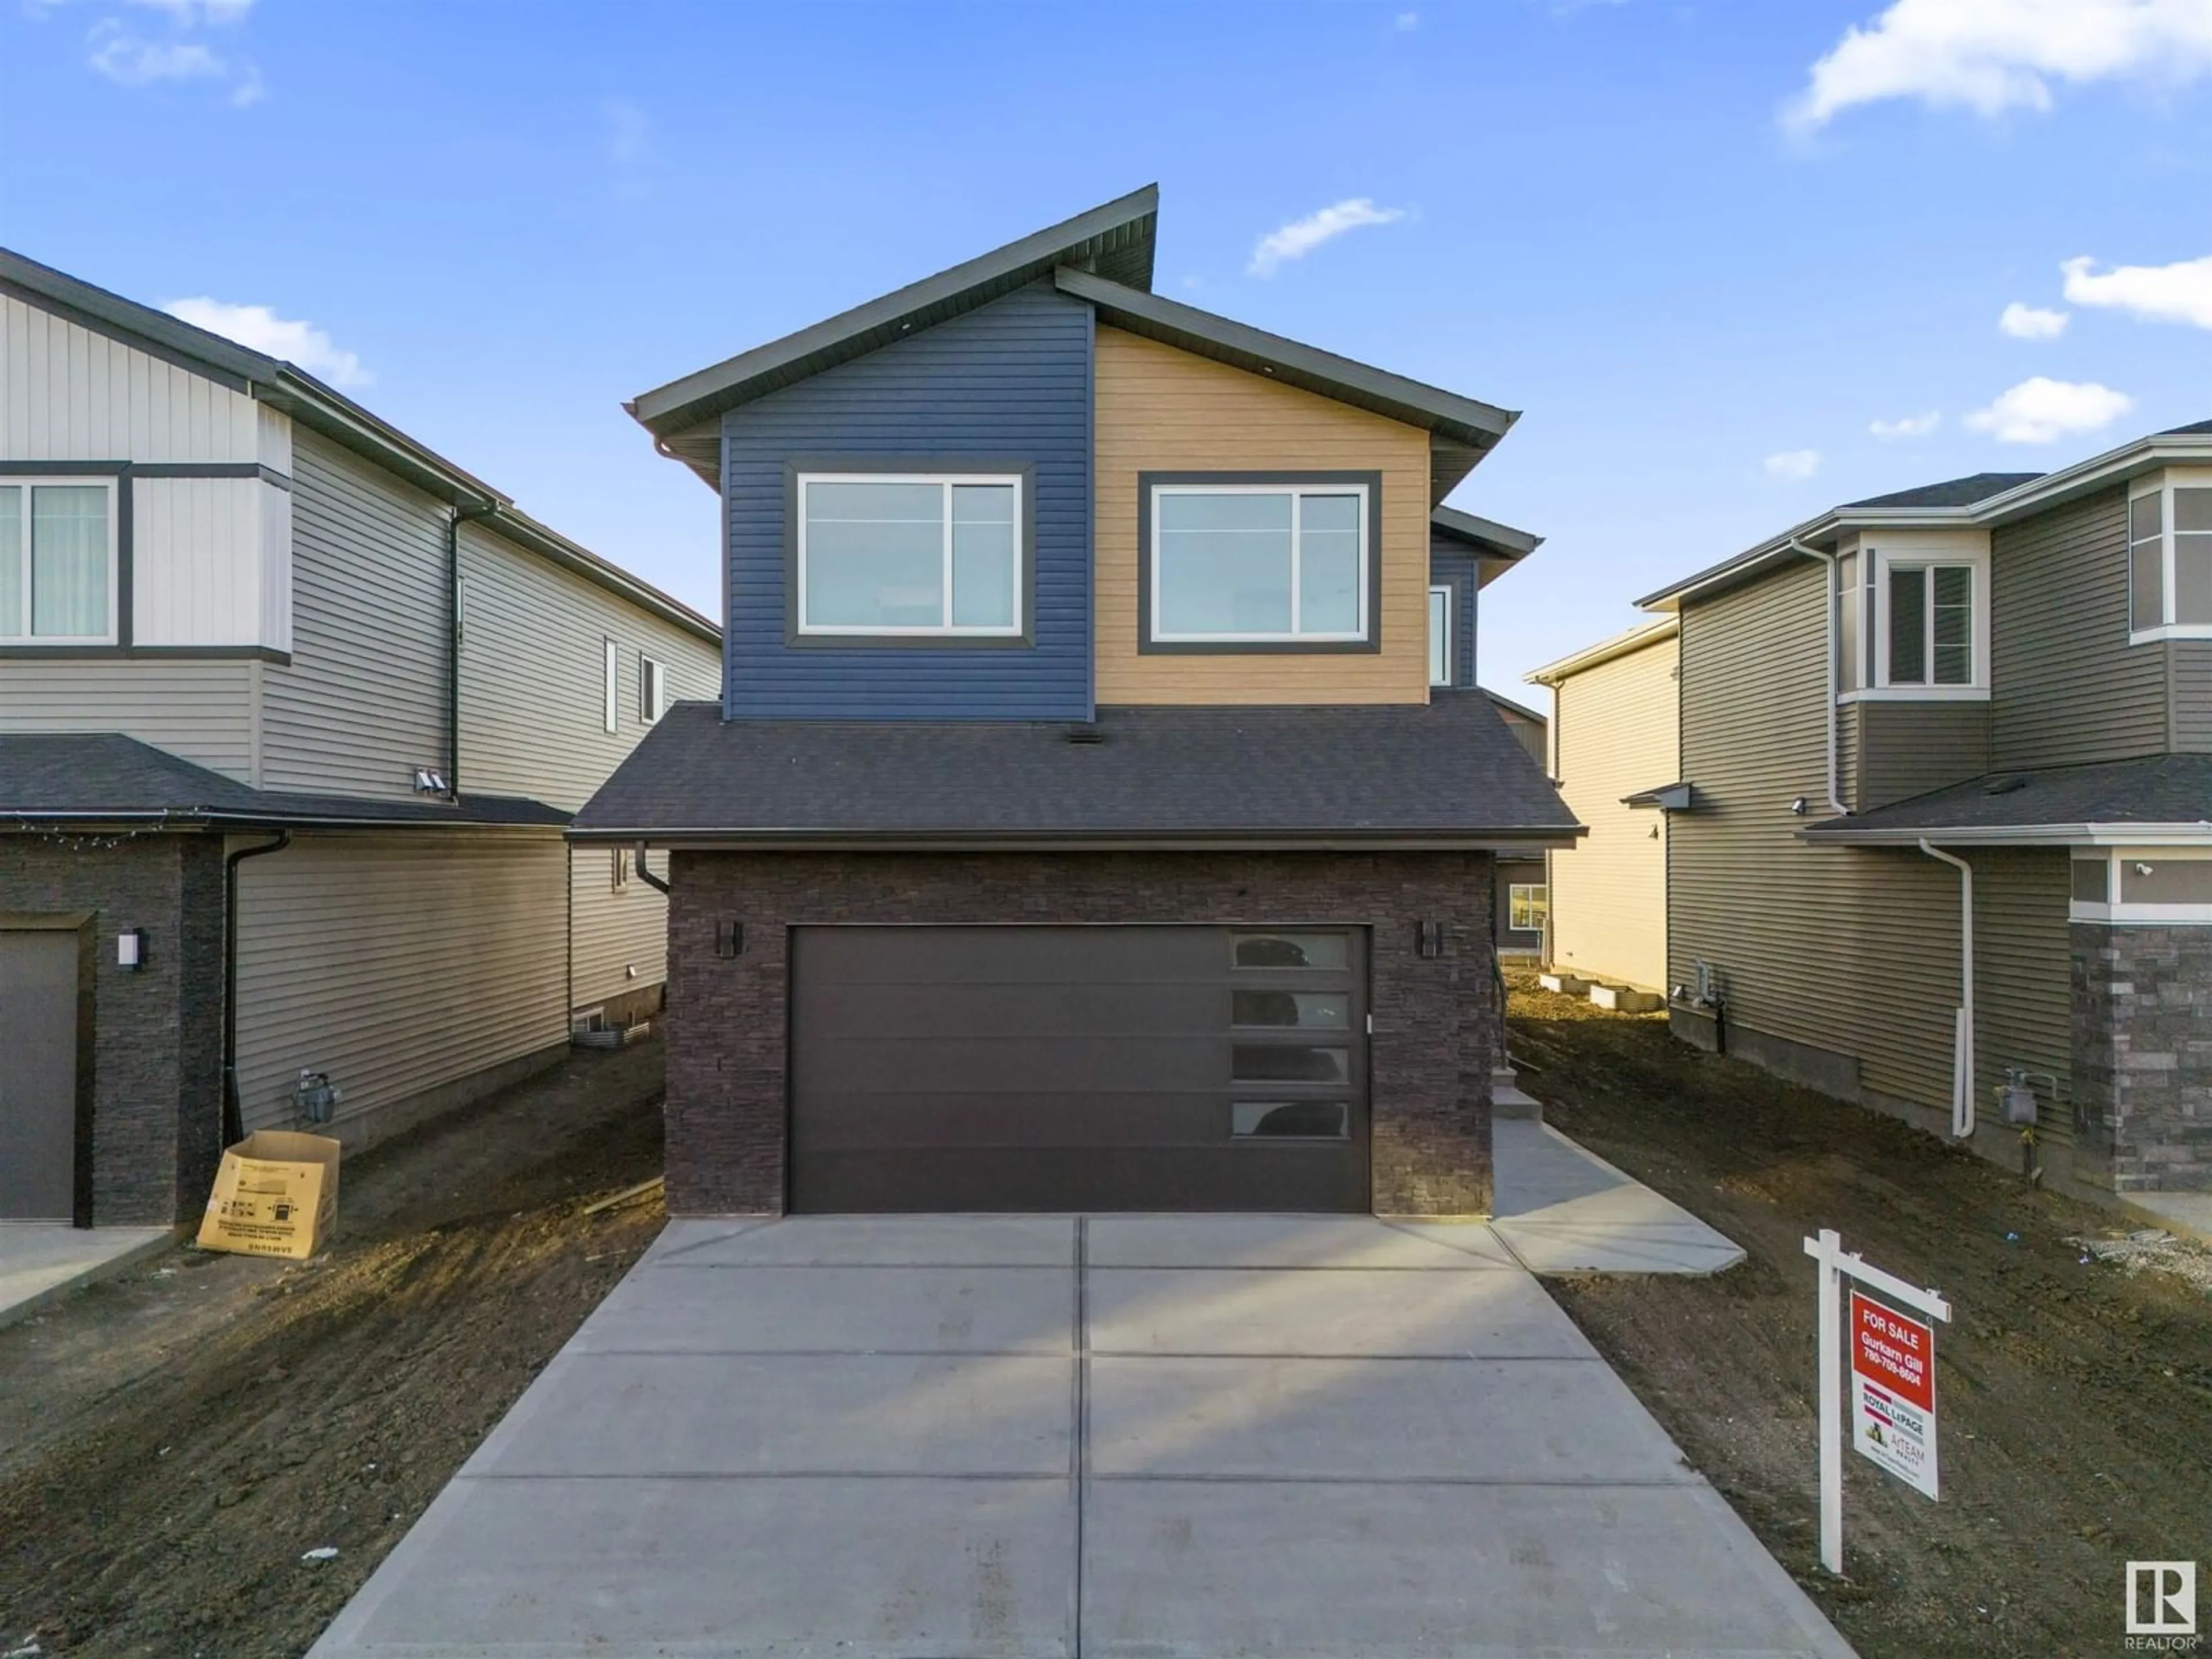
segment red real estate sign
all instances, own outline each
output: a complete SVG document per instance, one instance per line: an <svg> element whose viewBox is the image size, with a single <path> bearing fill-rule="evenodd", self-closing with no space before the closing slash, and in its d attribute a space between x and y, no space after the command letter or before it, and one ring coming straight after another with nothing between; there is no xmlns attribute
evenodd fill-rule
<svg viewBox="0 0 2212 1659"><path fill-rule="evenodd" d="M1937 1496L1936 1419L1935 1413L1932 1327L1853 1290L1850 1296L1853 1440L1860 1453L1933 1499Z"/></svg>

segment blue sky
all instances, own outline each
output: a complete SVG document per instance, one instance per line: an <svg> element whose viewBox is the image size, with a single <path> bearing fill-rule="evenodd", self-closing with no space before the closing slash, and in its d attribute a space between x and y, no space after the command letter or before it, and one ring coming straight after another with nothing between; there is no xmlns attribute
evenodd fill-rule
<svg viewBox="0 0 2212 1659"><path fill-rule="evenodd" d="M1836 501L1978 470L2039 470L2212 411L2212 0L1737 0L1130 5L521 3L521 0L0 0L0 243L138 300L266 308L233 324L305 363L562 530L710 612L717 609L714 498L621 412L621 399L1152 180L1163 189L1158 288L1193 303L1526 413L1453 501L1550 538L1485 596L1484 679L1515 696L1525 669L1634 621L1632 598ZM1333 207L1346 228L1259 271L1261 240Z"/></svg>

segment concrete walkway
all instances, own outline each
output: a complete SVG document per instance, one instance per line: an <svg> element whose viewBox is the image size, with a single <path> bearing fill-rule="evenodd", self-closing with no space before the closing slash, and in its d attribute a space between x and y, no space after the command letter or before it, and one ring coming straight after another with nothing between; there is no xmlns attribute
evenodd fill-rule
<svg viewBox="0 0 2212 1659"><path fill-rule="evenodd" d="M1333 1217L814 1217L770 1223L677 1222L577 1334L316 1645L310 1659L759 1656L761 1659L1335 1659L1495 1656L1849 1656L1850 1650L1488 1229Z"/></svg>
<svg viewBox="0 0 2212 1659"><path fill-rule="evenodd" d="M1496 1183L1492 1229L1523 1266L1538 1273L1596 1272L1710 1274L1745 1259L1740 1247L1688 1212L1539 1121L1500 1121L1492 1124Z"/></svg>
<svg viewBox="0 0 2212 1659"><path fill-rule="evenodd" d="M179 1235L171 1228L76 1228L62 1223L0 1223L0 1327L18 1321L74 1289L123 1271L172 1244Z"/></svg>

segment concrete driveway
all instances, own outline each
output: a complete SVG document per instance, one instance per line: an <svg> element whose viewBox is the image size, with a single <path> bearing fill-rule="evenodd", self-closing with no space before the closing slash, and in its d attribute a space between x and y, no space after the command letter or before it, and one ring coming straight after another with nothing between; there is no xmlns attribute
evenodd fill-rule
<svg viewBox="0 0 2212 1659"><path fill-rule="evenodd" d="M1841 1656L1850 1651L1487 1227L1310 1218L807 1218L767 1224L677 1222L556 1358L314 1648L312 1659L475 1656L773 1656L775 1659L997 1659L1041 1655L1183 1659L1612 1655Z"/></svg>

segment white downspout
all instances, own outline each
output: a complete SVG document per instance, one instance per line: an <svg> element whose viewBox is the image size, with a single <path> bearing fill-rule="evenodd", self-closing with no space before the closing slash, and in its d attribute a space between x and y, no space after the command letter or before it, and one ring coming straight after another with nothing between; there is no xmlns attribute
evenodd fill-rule
<svg viewBox="0 0 2212 1659"><path fill-rule="evenodd" d="M1954 1139L1971 1139L1975 1128L1974 975L1973 890L1972 867L1966 860L1937 848L1923 837L1917 843L1922 853L1955 867L1960 873L1961 972L1961 1003L1954 1016L1953 1129Z"/></svg>
<svg viewBox="0 0 2212 1659"><path fill-rule="evenodd" d="M1824 719L1826 735L1826 783L1828 806L1838 816L1849 816L1850 809L1840 800L1838 730L1838 658L1840 653L1838 625L1837 556L1810 546L1792 535L1785 542L1791 550L1821 562L1827 570L1826 634L1826 688L1824 701Z"/></svg>

